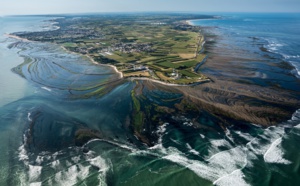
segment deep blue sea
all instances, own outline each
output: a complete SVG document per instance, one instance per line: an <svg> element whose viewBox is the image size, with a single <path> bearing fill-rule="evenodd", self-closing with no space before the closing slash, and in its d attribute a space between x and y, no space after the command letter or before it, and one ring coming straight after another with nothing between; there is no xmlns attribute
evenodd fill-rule
<svg viewBox="0 0 300 186"><path fill-rule="evenodd" d="M273 185L300 185L300 110L296 110L290 119L272 127L264 128L252 123L240 128L228 128L226 132L221 130L215 119L208 114L200 115L196 121L192 120L188 114L178 113L168 118L161 118L161 123L158 128L152 129L158 139L157 143L150 147L138 141L136 136L128 128L132 114L132 91L138 89L144 94L138 98L143 109L149 105L153 104L165 107L176 104L182 94L156 89L155 85L148 86L141 81L137 82L125 81L118 84L113 84L118 77L111 67L93 64L86 58L76 54L67 52L55 44L24 41L6 37L6 33L47 29L51 29L50 17L30 17L0 17L0 135L0 185L144 185L178 186L187 185L231 185L235 186L252 185L262 186ZM268 86L267 79L271 78L279 84L281 89L292 91L300 91L298 79L300 66L300 14L218 14L216 19L191 21L193 24L203 26L205 31L215 35L215 46L220 55L240 58L235 64L243 60L252 61L242 66L253 70L244 78L264 86ZM82 132L101 131L101 139L91 140L83 146L75 146L74 137L77 132ZM204 64L202 71L208 74L234 78L235 71L207 68ZM280 68L269 68L272 63L283 61L292 64L296 69L287 68L291 75L282 74Z"/></svg>

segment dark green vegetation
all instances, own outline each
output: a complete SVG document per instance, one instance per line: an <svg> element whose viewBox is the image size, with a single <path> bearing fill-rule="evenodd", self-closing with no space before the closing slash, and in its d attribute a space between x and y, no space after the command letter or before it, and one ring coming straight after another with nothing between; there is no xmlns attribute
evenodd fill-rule
<svg viewBox="0 0 300 186"><path fill-rule="evenodd" d="M15 33L16 35L30 40L56 43L61 45L68 50L74 52L89 56L95 61L104 64L111 64L116 66L118 70L122 72L125 77L146 77L170 83L184 84L188 84L200 82L209 80L206 77L198 73L197 65L203 61L206 56L202 53L203 49L204 37L200 32L200 28L195 26L188 25L185 20L194 19L209 18L208 16L204 16L189 14L164 14L160 15L144 14L127 14L123 15L92 15L83 17L69 16L55 20L61 29L43 32L21 33Z"/></svg>

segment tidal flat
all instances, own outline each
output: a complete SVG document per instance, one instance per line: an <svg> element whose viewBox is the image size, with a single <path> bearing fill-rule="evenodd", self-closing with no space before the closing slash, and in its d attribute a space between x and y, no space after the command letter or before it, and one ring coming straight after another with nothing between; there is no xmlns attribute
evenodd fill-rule
<svg viewBox="0 0 300 186"><path fill-rule="evenodd" d="M237 42L229 33L236 37L235 32L223 33L222 27L217 28L200 22L208 18L212 21L223 21L219 17L190 14L175 14L99 15L65 15L54 17L19 17L7 18L7 27L21 20L26 25L20 30L2 30L1 33L11 34L29 40L22 40L15 38L1 38L1 45L25 60L13 67L11 72L22 81L26 80L27 95L0 107L1 129L1 141L0 146L6 153L1 153L0 185L7 185L141 185L228 185L268 185L272 183L300 183L297 143L300 135L299 124L299 79L294 73L296 68L281 56L270 51L261 50L262 46L267 46L264 39L259 37L241 36ZM30 30L32 24L39 25L49 24L54 26L45 30ZM129 31L131 23L141 28L135 32ZM120 76L111 65L115 66L125 76ZM248 15L239 15L242 20ZM91 56L95 63L85 55ZM224 16L224 20L232 19Z"/></svg>

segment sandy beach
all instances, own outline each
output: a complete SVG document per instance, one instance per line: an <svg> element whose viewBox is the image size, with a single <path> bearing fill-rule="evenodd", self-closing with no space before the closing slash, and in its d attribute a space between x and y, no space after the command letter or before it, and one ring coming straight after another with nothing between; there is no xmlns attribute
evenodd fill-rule
<svg viewBox="0 0 300 186"><path fill-rule="evenodd" d="M25 38L22 38L18 36L10 34L3 34L7 37L12 38L19 40L26 41L26 42L30 42L31 41Z"/></svg>

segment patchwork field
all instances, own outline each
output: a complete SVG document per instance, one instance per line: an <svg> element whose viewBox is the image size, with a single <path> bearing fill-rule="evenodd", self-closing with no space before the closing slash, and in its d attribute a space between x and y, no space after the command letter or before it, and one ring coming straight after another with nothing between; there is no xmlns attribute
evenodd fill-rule
<svg viewBox="0 0 300 186"><path fill-rule="evenodd" d="M68 50L92 57L97 62L104 64L108 64L115 65L119 71L123 73L124 77L146 77L160 80L168 83L191 84L209 80L198 72L197 65L205 61L206 55L202 53L203 51L204 36L200 34L200 28L195 26L188 25L185 20L192 19L197 19L192 15L180 16L176 15L148 16L143 15L137 16L129 16L111 17L107 16L76 18L65 18L56 20L61 28L59 30L29 34L18 34L19 36L27 38L31 40L54 42L59 44Z"/></svg>

